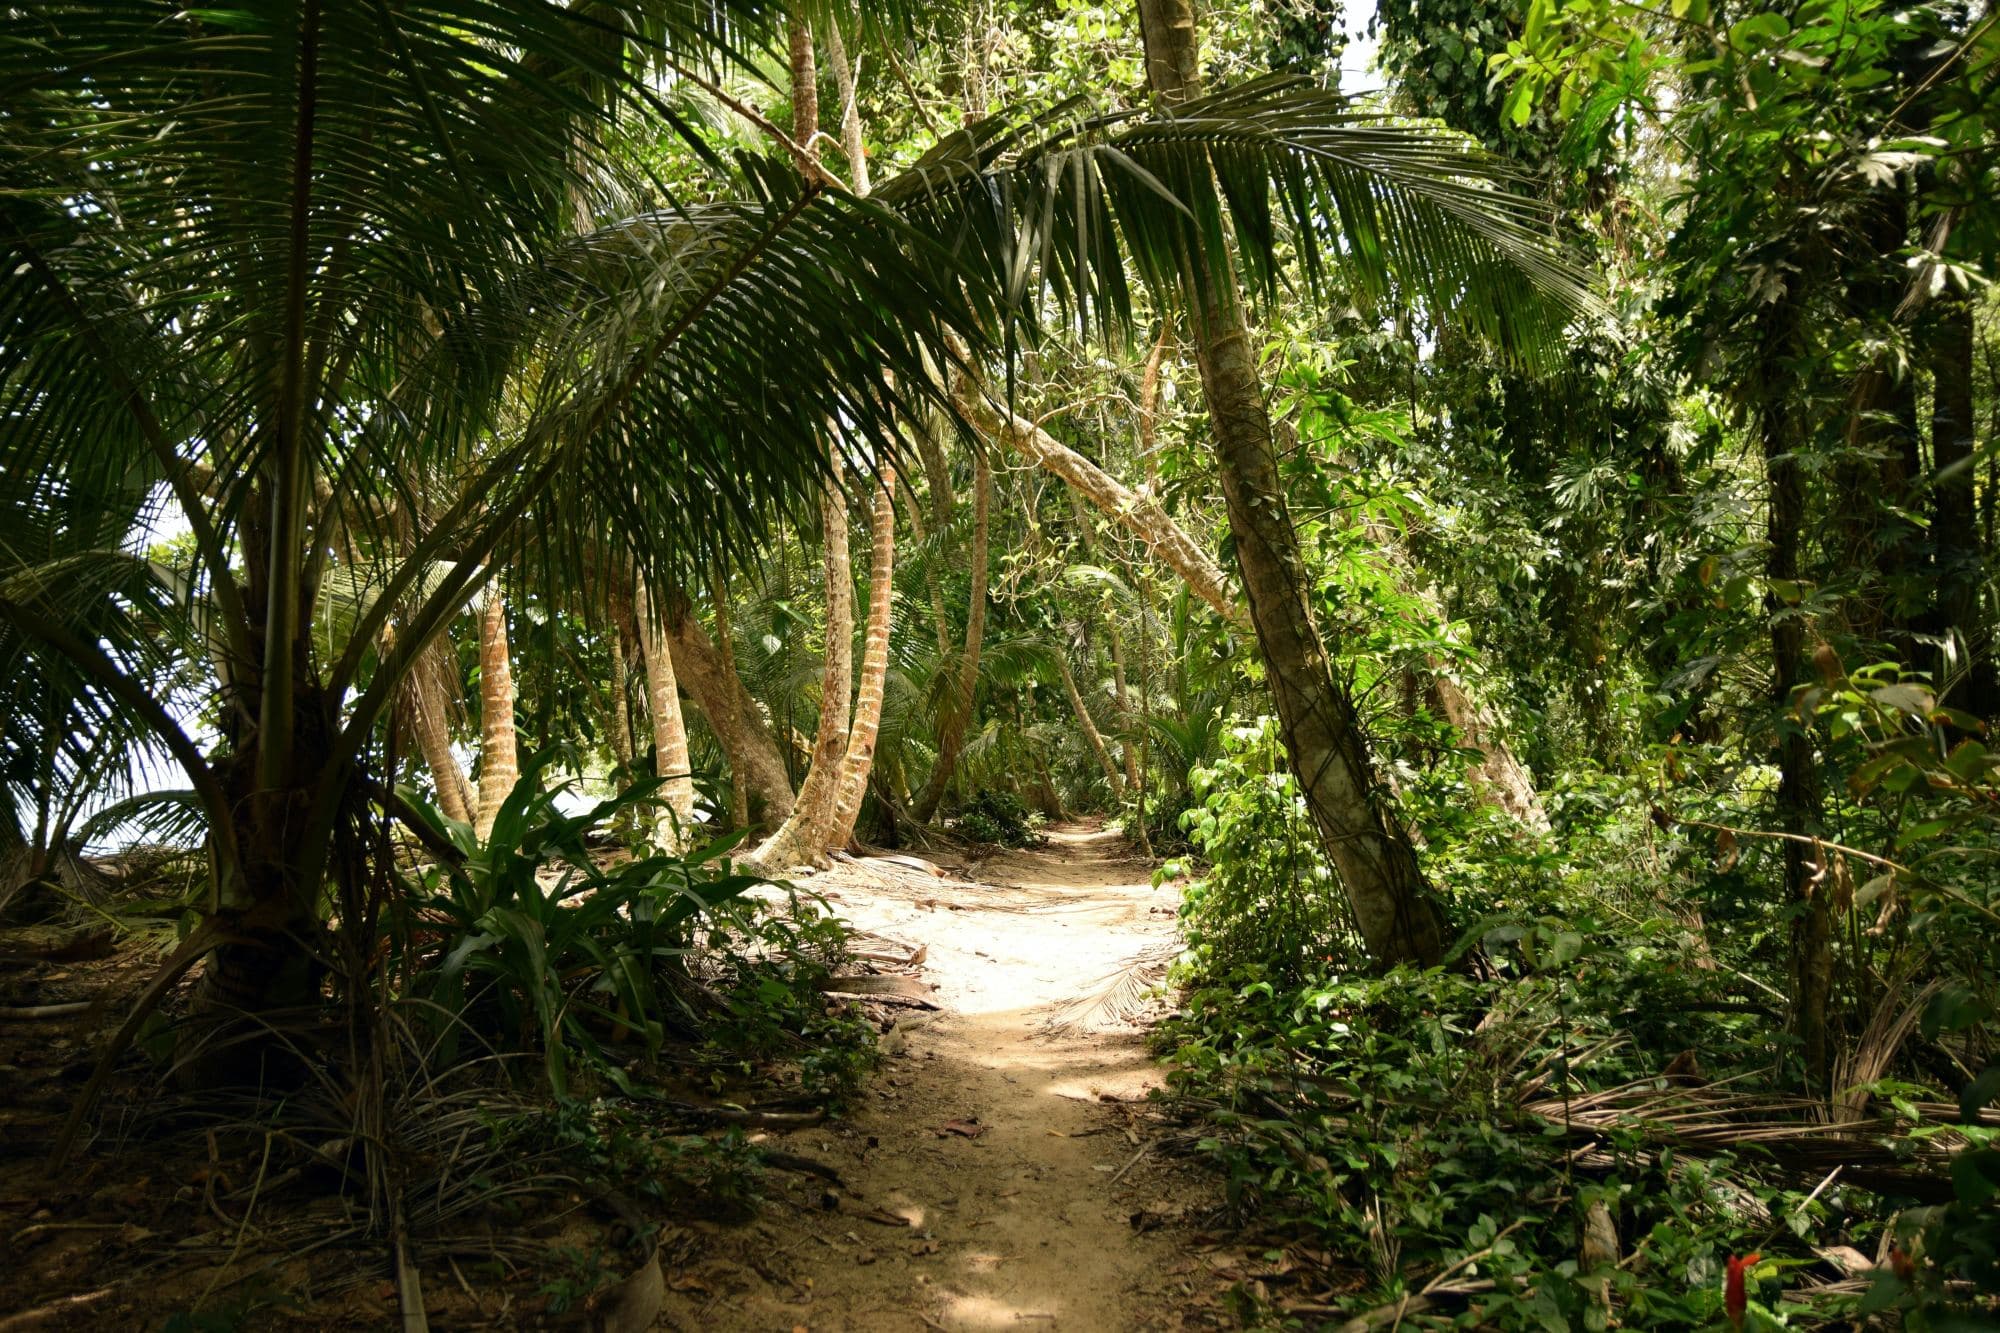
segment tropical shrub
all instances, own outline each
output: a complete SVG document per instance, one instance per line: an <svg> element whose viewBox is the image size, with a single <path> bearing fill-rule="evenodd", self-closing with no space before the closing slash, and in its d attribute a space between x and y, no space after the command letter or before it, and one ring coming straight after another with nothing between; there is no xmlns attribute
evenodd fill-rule
<svg viewBox="0 0 2000 1333"><path fill-rule="evenodd" d="M1157 875L1162 880L1201 871L1183 889L1181 916L1186 935L1185 976L1202 981L1255 980L1281 990L1322 972L1329 961L1355 962L1358 948L1332 870L1322 854L1295 776L1286 762L1275 718L1265 717L1223 732L1221 758L1213 765L1195 770L1189 783L1194 804L1180 820L1201 862L1185 858L1166 862Z"/></svg>

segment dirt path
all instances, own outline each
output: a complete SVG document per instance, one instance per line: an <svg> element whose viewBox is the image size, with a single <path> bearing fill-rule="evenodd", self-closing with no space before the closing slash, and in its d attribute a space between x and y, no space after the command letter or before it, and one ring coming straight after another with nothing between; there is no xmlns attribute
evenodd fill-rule
<svg viewBox="0 0 2000 1333"><path fill-rule="evenodd" d="M858 860L810 883L867 936L859 947L895 958L925 949L920 973L940 1010L912 1010L884 1040L886 1058L858 1110L839 1125L788 1136L779 1146L834 1166L844 1179L837 1200L811 1177L786 1177L780 1200L750 1227L706 1232L671 1283L663 1325L691 1330L1113 1330L1174 1328L1187 1266L1174 1220L1203 1198L1203 1184L1151 1156L1133 1105L1158 1078L1129 1003L1160 972L1175 943L1174 892L1149 886L1149 869L1115 836L1076 827L1053 832L1047 849L1008 853L941 878L896 860Z"/></svg>

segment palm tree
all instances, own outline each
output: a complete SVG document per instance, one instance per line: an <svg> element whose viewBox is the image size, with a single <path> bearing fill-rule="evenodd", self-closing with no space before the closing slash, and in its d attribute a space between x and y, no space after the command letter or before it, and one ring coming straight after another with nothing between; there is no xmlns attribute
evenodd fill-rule
<svg viewBox="0 0 2000 1333"><path fill-rule="evenodd" d="M31 511L55 494L107 515L136 484L162 487L190 531L196 563L174 606L217 660L218 737L205 748L144 687L144 670L170 658L175 641L80 618L81 568L11 549L0 620L61 664L100 717L137 720L185 769L207 815L218 908L176 964L214 950L207 978L217 997L258 1012L310 999L321 971L322 893L336 840L389 795L368 755L407 674L444 627L504 567L523 589L560 579L598 539L628 548L647 578L671 584L817 490L829 455L883 452L925 383L919 346L981 339L981 321L955 263L824 183L746 160L737 201L661 209L654 184L610 144L619 123L675 113L652 91L654 69L688 71L779 37L768 5L617 3L575 8L510 0L467 0L419 10L297 1L236 12L119 0L12 8L0 19L6 186L0 244L11 279L0 302L5 473ZM368 566L364 605L336 643L312 633L330 569ZM452 495L408 546L394 540L395 515L448 488ZM816 368L769 394L777 369Z"/></svg>
<svg viewBox="0 0 2000 1333"><path fill-rule="evenodd" d="M1212 425L1235 549L1291 760L1371 955L1380 962L1437 963L1448 945L1444 914L1422 873L1409 835L1387 811L1353 704L1314 623L1298 538L1287 510L1271 425L1236 281L1233 238L1219 226L1195 230L1176 255L1191 296L1193 340ZM1518 246L1520 217L1499 195L1473 200L1426 192L1400 219L1338 181L1335 166L1324 183L1353 255L1378 258L1353 265L1366 290L1393 274L1440 309L1459 311L1510 347L1550 342L1549 304L1534 297L1512 306L1505 287L1532 277L1551 261ZM1191 118L1205 114L1197 32L1190 0L1138 0L1149 82L1163 111ZM1270 247L1253 231L1239 252L1254 276L1268 270ZM1470 202L1478 214L1454 212ZM1470 222L1469 233L1448 224Z"/></svg>
<svg viewBox="0 0 2000 1333"><path fill-rule="evenodd" d="M381 760L382 725L423 653L502 570L517 597L559 588L608 548L663 594L759 542L772 518L816 505L835 466L896 456L899 428L952 409L937 369L981 360L1003 325L1028 326L1041 293L1080 325L1114 333L1133 324L1129 263L1154 291L1214 301L1225 284L1203 279L1232 219L1251 273L1271 277L1274 185L1308 276L1338 260L1376 277L1415 264L1427 285L1512 312L1500 330L1532 333L1549 307L1536 288L1574 286L1458 140L1351 117L1343 103L1281 79L1181 106L1173 117L1056 115L973 125L862 200L806 158L723 161L690 129L684 145L730 190L709 202L677 203L616 142L626 125L683 125L660 86L713 85L702 70L784 42L782 14L757 1L610 0L574 7L524 0L451 0L419 9L294 0L230 11L140 0L47 0L0 14L0 406L6 503L33 522L66 505L103 524L143 486L186 525L195 558L186 579L22 544L0 551L0 620L67 703L171 753L207 819L215 908L150 987L141 1008L204 954L210 999L260 1013L313 1000L326 969L327 890L358 874L366 824L402 813ZM215 734L198 741L146 682L210 661ZM8 699L5 734L44 748L54 716ZM354 602L337 635L315 630L336 571Z"/></svg>

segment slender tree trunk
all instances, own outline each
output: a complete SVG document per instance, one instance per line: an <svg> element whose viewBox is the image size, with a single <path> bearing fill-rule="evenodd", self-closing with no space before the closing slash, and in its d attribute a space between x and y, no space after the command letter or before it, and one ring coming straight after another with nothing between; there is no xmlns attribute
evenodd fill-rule
<svg viewBox="0 0 2000 1333"><path fill-rule="evenodd" d="M791 815L796 800L785 763L767 720L717 646L710 641L687 604L683 600L668 608L666 627L678 681L700 707L723 750L733 774L740 776L752 805L751 814L772 826L780 824ZM725 630L718 620L718 634Z"/></svg>
<svg viewBox="0 0 2000 1333"><path fill-rule="evenodd" d="M967 419L988 439L1002 443L1066 482L1076 493L1142 541L1152 555L1185 580L1192 591L1240 631L1251 632L1254 625L1224 573L1151 497L1138 495L1025 418L998 408L972 385L961 383L956 398Z"/></svg>
<svg viewBox="0 0 2000 1333"><path fill-rule="evenodd" d="M1946 699L1986 718L2000 713L2000 673L1996 673L1991 632L1981 608L1983 564L1978 533L1975 490L1976 470L1973 390L1974 326L1971 301L1959 296L1943 303L1936 312L1928 358L1933 379L1932 447L1935 476L1931 522L1936 562L1934 618L1938 633L1956 633L1967 657ZM1955 672L1940 671L1939 682L1952 682Z"/></svg>
<svg viewBox="0 0 2000 1333"><path fill-rule="evenodd" d="M940 663L951 656L951 635L947 610L941 584L937 576L937 565L940 552L935 552L931 558L924 561L923 570L931 610ZM928 539L921 505L913 505L910 510L913 532L920 545Z"/></svg>
<svg viewBox="0 0 2000 1333"><path fill-rule="evenodd" d="M805 19L795 12L790 19L788 27L794 141L814 157L818 156L815 140L819 131L819 116L816 63L812 33Z"/></svg>
<svg viewBox="0 0 2000 1333"><path fill-rule="evenodd" d="M442 635L422 653L411 671L408 688L408 711L421 754L432 777L440 812L448 818L464 824L473 824L478 797L451 747L450 730L451 705L448 690L459 684L456 656L448 636Z"/></svg>
<svg viewBox="0 0 2000 1333"><path fill-rule="evenodd" d="M1379 964L1439 962L1448 943L1443 911L1427 884L1407 833L1386 812L1352 701L1317 634L1310 605L1299 545L1286 505L1270 423L1230 259L1226 253L1196 259L1207 264L1192 334L1210 414L1236 553L1291 761L1371 955ZM1139 0L1149 80L1159 101L1169 109L1201 94L1197 40L1190 0Z"/></svg>
<svg viewBox="0 0 2000 1333"><path fill-rule="evenodd" d="M1806 674L1806 627L1796 610L1772 594L1766 601L1772 655L1771 701L1777 720L1779 781L1775 804L1780 831L1793 836L1782 843L1784 889L1791 909L1790 950L1792 1030L1799 1041L1809 1084L1823 1090L1832 1065L1829 1010L1833 975L1831 903L1817 846L1794 840L1821 835L1821 796L1809 720L1794 715L1794 687ZM1769 356L1760 398L1759 423L1769 498L1767 577L1773 584L1793 584L1800 576L1800 549L1805 520L1805 487L1797 456L1799 430L1791 414L1801 386L1778 365L1797 353L1796 313L1787 305L1765 316L1763 344Z"/></svg>
<svg viewBox="0 0 2000 1333"><path fill-rule="evenodd" d="M940 723L938 755L924 787L915 799L910 813L919 824L928 824L935 816L954 773L973 711L987 607L989 519L991 488L990 463L985 449L974 450L974 522L969 554L971 583L964 645L948 707Z"/></svg>
<svg viewBox="0 0 2000 1333"><path fill-rule="evenodd" d="M1138 746L1130 739L1136 728L1128 685L1127 652L1115 608L1107 604L1103 621L1112 669L1113 697L1118 723L1127 738L1120 741L1126 788L1137 790L1140 783ZM1071 486L1067 492L1077 519L1085 548L1094 563L1102 563L1096 539L1081 493Z"/></svg>
<svg viewBox="0 0 2000 1333"><path fill-rule="evenodd" d="M1145 475L1148 494L1156 498L1161 489L1158 465L1157 423L1162 368L1172 337L1172 319L1163 318L1160 332L1143 366L1141 377L1137 416L1141 460Z"/></svg>
<svg viewBox="0 0 2000 1333"><path fill-rule="evenodd" d="M738 680L737 676L731 625L727 576L717 569L710 580L711 597L715 610L716 635L715 644L722 672L727 680ZM749 792L745 774L732 756L728 758L730 789L730 819L732 829L747 829L750 824Z"/></svg>
<svg viewBox="0 0 2000 1333"><path fill-rule="evenodd" d="M1094 721L1079 690L1065 652L1057 652L1056 657L1057 669L1079 727L1106 778L1115 799L1122 801L1124 794L1124 777Z"/></svg>
<svg viewBox="0 0 2000 1333"><path fill-rule="evenodd" d="M1123 636L1113 612L1106 617L1107 638L1113 669L1114 700L1118 711L1120 724L1129 735L1137 725L1130 694ZM1120 741L1127 783L1134 790L1140 785L1139 746L1130 739Z"/></svg>
<svg viewBox="0 0 2000 1333"><path fill-rule="evenodd" d="M666 632L654 616L645 584L642 579L635 581L634 603L644 659L654 750L655 775L666 781L660 792L668 817L661 826L663 845L677 851L694 819L695 794L685 724L680 703L678 682Z"/></svg>
<svg viewBox="0 0 2000 1333"><path fill-rule="evenodd" d="M837 92L841 102L840 115L842 149L850 167L846 183L856 194L865 196L871 192L870 173L857 99L854 73L837 23L829 21L826 35L828 62L834 75Z"/></svg>
<svg viewBox="0 0 2000 1333"><path fill-rule="evenodd" d="M824 548L822 569L826 603L826 633L818 721L809 764L790 817L747 859L774 870L824 859L818 839L832 820L836 786L851 724L853 680L853 588L846 498L842 489L836 459L835 474L828 479L821 501Z"/></svg>
<svg viewBox="0 0 2000 1333"><path fill-rule="evenodd" d="M632 728L629 682L630 666L626 650L625 617L621 599L614 597L608 648L611 660L607 708L607 742L614 763L613 786L621 789L632 782L635 776L635 748ZM630 816L622 811L617 820L620 829L630 829Z"/></svg>
<svg viewBox="0 0 2000 1333"><path fill-rule="evenodd" d="M836 786L830 822L819 838L820 849L828 852L845 846L852 838L873 765L885 691L893 611L893 578L895 547L894 471L884 464L875 494L871 530L871 560L868 615L853 720Z"/></svg>
<svg viewBox="0 0 2000 1333"><path fill-rule="evenodd" d="M480 648L481 752L475 832L482 841L490 835L498 810L519 779L518 742L515 721L514 694L504 598L496 581L488 586L481 622Z"/></svg>

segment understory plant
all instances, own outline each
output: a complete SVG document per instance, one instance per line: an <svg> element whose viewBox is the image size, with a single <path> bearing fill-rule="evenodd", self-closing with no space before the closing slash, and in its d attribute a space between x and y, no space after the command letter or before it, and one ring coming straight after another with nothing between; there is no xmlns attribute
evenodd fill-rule
<svg viewBox="0 0 2000 1333"><path fill-rule="evenodd" d="M697 919L767 881L731 870L722 858L733 838L681 856L644 847L602 852L591 847L590 836L651 799L661 781L642 782L575 815L560 809L571 783L544 789L540 780L548 755L532 759L482 842L469 827L419 806L465 855L463 861L425 867L412 891L393 900L407 993L429 1003L438 1017L440 1049L448 1060L456 1054L462 1028L505 1047L540 1051L547 1084L558 1096L567 1092L572 1052L622 1086L625 1073L603 1052L602 1037L631 1042L648 1058L657 1052L665 1033L665 1015L680 999L671 980L682 975Z"/></svg>
<svg viewBox="0 0 2000 1333"><path fill-rule="evenodd" d="M1897 1308L1909 1328L1957 1328L1992 1282L1996 1127L1981 1121L2000 1079L1986 1073L1987 973L1955 950L1990 903L1957 867L1979 853L1990 771L1980 739L1938 733L1959 724L1919 690L1862 673L1802 703L1865 804L1891 783L1908 807L1889 818L1909 856L1865 878L1835 863L1874 855L1825 839L1828 884L1851 896L1856 935L1897 930L1958 930L1920 955L1941 972L1909 1011L1908 1054L1892 1046L1871 1066L1861 1033L1834 1116L1794 1095L1796 1048L1779 994L1759 974L1781 974L1783 931L1715 930L1682 904L1710 902L1713 919L1734 922L1726 885L1738 858L1714 859L1712 831L1685 827L1610 788L1559 792L1554 834L1507 828L1500 819L1427 820L1429 867L1455 894L1461 937L1448 967L1370 974L1346 942L1324 866L1301 858L1303 810L1274 753L1269 722L1232 731L1222 760L1196 777L1202 804L1186 821L1205 862L1186 887L1182 1009L1159 1034L1171 1068L1169 1099L1199 1125L1197 1151L1220 1170L1236 1215L1339 1287L1349 1315L1369 1308L1338 1269L1365 1268L1367 1292L1418 1322L1441 1315L1501 1329L1704 1328L1723 1322L1727 1261L1748 1255L1745 1327L1811 1326ZM1721 823L1710 805L1677 806L1691 823Z"/></svg>

